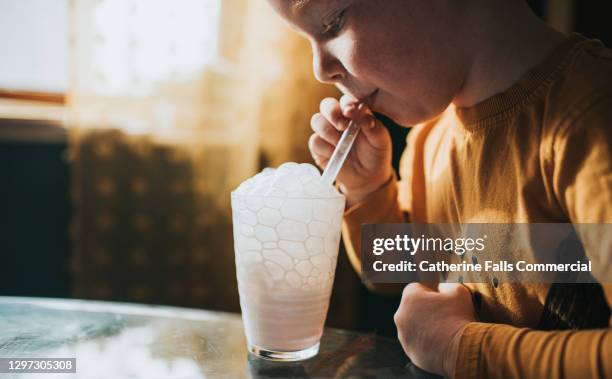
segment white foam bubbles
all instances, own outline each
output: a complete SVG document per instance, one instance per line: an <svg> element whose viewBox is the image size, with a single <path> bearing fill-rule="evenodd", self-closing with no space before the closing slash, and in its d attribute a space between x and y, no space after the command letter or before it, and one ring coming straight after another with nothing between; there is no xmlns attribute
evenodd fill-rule
<svg viewBox="0 0 612 379"><path fill-rule="evenodd" d="M315 166L306 163L300 164L292 162L288 162L283 164L277 168L266 168L261 172L249 179L245 181L236 189L235 193L239 195L271 196L276 197L301 198L310 198L333 197L340 195L334 186L324 183L321 179L321 175L319 171Z"/></svg>

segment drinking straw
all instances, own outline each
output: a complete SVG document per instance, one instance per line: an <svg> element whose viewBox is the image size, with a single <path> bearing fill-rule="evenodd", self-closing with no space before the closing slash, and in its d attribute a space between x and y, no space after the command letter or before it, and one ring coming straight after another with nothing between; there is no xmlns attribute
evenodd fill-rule
<svg viewBox="0 0 612 379"><path fill-rule="evenodd" d="M342 134L340 139L322 175L323 182L332 185L334 182L346 159L355 140L360 129L359 125L352 120L350 120L348 127ZM363 106L361 103L360 108Z"/></svg>

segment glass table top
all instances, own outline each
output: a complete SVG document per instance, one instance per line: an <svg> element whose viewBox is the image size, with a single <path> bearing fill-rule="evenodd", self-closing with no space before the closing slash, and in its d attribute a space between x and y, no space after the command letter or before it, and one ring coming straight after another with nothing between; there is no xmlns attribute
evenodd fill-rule
<svg viewBox="0 0 612 379"><path fill-rule="evenodd" d="M8 297L0 297L0 358L76 358L77 373L49 374L0 374L0 378L149 378L354 378L438 378L420 370L409 362L398 341L373 334L364 334L330 328L325 329L318 356L305 361L285 363L263 360L248 354L240 316L236 314L172 307L80 300Z"/></svg>

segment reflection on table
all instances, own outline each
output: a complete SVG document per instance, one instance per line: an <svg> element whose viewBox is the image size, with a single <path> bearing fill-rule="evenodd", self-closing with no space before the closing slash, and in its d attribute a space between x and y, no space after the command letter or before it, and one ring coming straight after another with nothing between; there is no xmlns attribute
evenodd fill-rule
<svg viewBox="0 0 612 379"><path fill-rule="evenodd" d="M239 315L182 308L152 306L94 301L0 297L0 357L15 357L76 358L77 374L44 374L45 378L242 378L319 378L324 377L435 378L410 364L397 341L372 334L363 334L328 328L324 331L320 352L315 358L301 362L283 363L259 359L247 354L246 343ZM41 378L40 374L0 374L4 378Z"/></svg>

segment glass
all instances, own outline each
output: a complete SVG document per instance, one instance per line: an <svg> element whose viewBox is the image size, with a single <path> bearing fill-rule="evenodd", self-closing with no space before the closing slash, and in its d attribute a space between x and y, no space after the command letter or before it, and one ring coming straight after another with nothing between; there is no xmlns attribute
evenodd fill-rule
<svg viewBox="0 0 612 379"><path fill-rule="evenodd" d="M231 194L235 256L241 309L249 353L260 357L277 360L290 361L307 359L317 354L330 299L338 253L342 217L346 199L341 195L323 198L292 198Z"/></svg>

